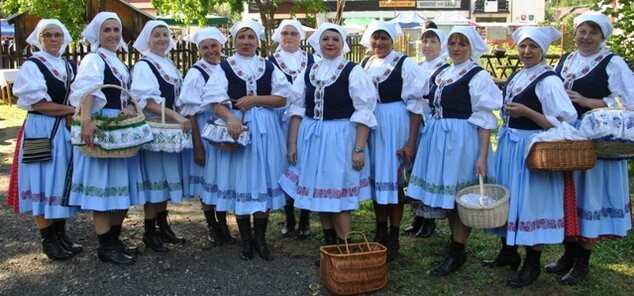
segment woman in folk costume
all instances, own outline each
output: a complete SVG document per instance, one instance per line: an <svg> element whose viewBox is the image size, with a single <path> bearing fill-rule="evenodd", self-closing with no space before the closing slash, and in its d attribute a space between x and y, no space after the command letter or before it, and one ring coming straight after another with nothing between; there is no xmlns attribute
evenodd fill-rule
<svg viewBox="0 0 634 296"><path fill-rule="evenodd" d="M421 37L422 48L422 52L424 56L424 60L421 65L424 78L428 79L430 87L434 85L436 76L444 69L449 66L447 59L446 36L444 32L436 28L429 28L424 31ZM429 238L434 233L436 226L435 219L446 218L446 212L442 210L435 210L436 208L419 204L415 210L415 217L411 227L406 228L406 233L415 233L417 237ZM433 99L426 94L423 97L426 116L430 114L429 106Z"/></svg>
<svg viewBox="0 0 634 296"><path fill-rule="evenodd" d="M406 168L411 166L414 160L419 131L422 121L423 105L422 94L427 92L428 80L419 67L412 59L392 49L394 42L402 33L399 24L380 21L374 21L363 34L361 44L374 52L373 56L362 61L361 66L372 79L378 90L379 98L374 114L377 120L377 126L370 133L368 143L370 155L371 186L376 218L376 228L375 241L387 246L387 260L391 261L397 257L399 248L399 235L405 199L403 189L403 184L399 182L399 174L403 174ZM388 216L390 221L390 226L388 235Z"/></svg>
<svg viewBox="0 0 634 296"><path fill-rule="evenodd" d="M40 49L20 67L12 92L18 97L17 106L28 111L23 132L23 146L17 152L19 207L20 213L32 212L36 225L42 237L42 251L52 260L65 260L82 251L82 246L72 242L65 232L65 219L75 216L77 209L63 204L67 171L71 163L70 133L66 128L66 116L74 113L74 107L68 105L67 99L71 81L75 78L76 65L60 56L72 40L65 26L56 19L44 19L39 21L35 29L29 36L26 42ZM34 159L28 152L29 139L44 138L50 139L50 155L44 159Z"/></svg>
<svg viewBox="0 0 634 296"><path fill-rule="evenodd" d="M142 58L137 61L132 72L132 80L130 91L138 100L139 106L144 110L148 117L161 117L161 107L164 103L166 119L170 119L179 124L183 132L188 133L191 128L191 122L175 110L175 103L179 96L182 83L182 75L170 58L165 55L176 46L172 37L172 33L164 21L151 21L147 22L133 46L142 54ZM169 249L163 243L177 243L181 244L185 242L183 238L175 235L168 223L167 201L174 203L180 203L184 195L183 191L182 162L180 152L152 151L144 149L140 151L145 194L144 209L144 218L145 232L142 239L146 246L156 252L165 252Z"/></svg>
<svg viewBox="0 0 634 296"><path fill-rule="evenodd" d="M290 93L290 85L283 73L270 62L256 55L259 37L263 32L263 27L255 21L239 21L230 30L237 49L237 53L221 63L221 67L204 87L202 102L203 108L210 108L227 123L227 127L232 137L236 140L243 130L242 113L246 113L244 123L251 133L251 144L234 151L219 150L215 164L207 163L205 176L209 175L211 170L215 170L216 180L206 180L204 198L208 193L215 200L216 210L221 212L234 211L242 240L241 259L252 260L254 248L264 260L274 260L265 240L269 211L283 207L285 197L277 182L287 163L285 158L286 150L283 134L274 109L285 105ZM253 236L252 231L251 216L253 216ZM227 98L234 101L226 103Z"/></svg>
<svg viewBox="0 0 634 296"><path fill-rule="evenodd" d="M92 210L96 233L99 240L98 256L102 261L125 265L133 264L136 260L131 256L139 251L135 247L126 245L119 239L123 222L130 206L141 204L144 200L140 159L138 155L128 158L94 158L84 156L76 146L73 152L73 172L70 199L70 204L79 206L83 210ZM122 25L118 15L110 12L99 12L81 34L91 45L92 52L85 56L80 65L77 76L71 87L70 103L74 106L81 107L81 139L90 149L94 146L93 138L98 131L91 115L99 113L103 116L115 117L122 113L128 116L134 115L135 111L126 94L116 89L100 89L88 94L95 86L103 84L114 84L125 88L129 88L130 78L127 66L117 58L116 51L120 48L128 50L122 38Z"/></svg>
<svg viewBox="0 0 634 296"><path fill-rule="evenodd" d="M495 260L485 261L486 265L495 267L510 266L514 271L519 267L521 260L517 250L520 245L526 246L526 257L519 272L507 280L507 284L513 287L520 287L528 285L538 278L541 268L540 259L544 244L560 243L564 238L563 174L559 172L531 172L526 166L526 151L531 136L549 128L559 126L561 121L574 124L576 113L565 92L562 81L546 62L545 55L551 42L561 37L561 33L552 27L524 27L515 31L512 36L518 48L519 57L525 68L510 76L504 88L504 106L502 113L504 124L499 133L499 140L495 163L497 175L496 181L508 188L511 193L507 226L494 230L501 238L502 248Z"/></svg>
<svg viewBox="0 0 634 296"><path fill-rule="evenodd" d="M350 50L346 42L347 33L341 26L325 22L309 39L309 43L323 59L309 68L293 82L293 100L289 108L291 119L288 143L288 159L292 164L279 179L284 191L295 200L295 206L319 213L326 244L336 244L338 237L342 242L351 228L351 211L359 208L359 202L371 198L369 160L366 145L369 129L377 125L374 111L378 97L371 79L360 66L346 60L343 55Z"/></svg>
<svg viewBox="0 0 634 296"><path fill-rule="evenodd" d="M424 205L439 209L434 210L447 212L450 228L453 234L450 249L442 261L433 267L432 276L445 276L459 269L466 261L465 245L472 230L461 222L455 209L455 195L460 189L477 183L478 176L493 177L492 154L489 141L491 130L497 127L497 121L492 111L501 107L502 99L499 90L488 73L478 64L480 55L488 50L486 44L472 26L454 26L449 34L447 45L452 64L437 75L429 95L433 103L433 117L425 124L408 188L408 196L422 201Z"/></svg>
<svg viewBox="0 0 634 296"><path fill-rule="evenodd" d="M597 159L595 166L587 171L574 171L574 178L580 237L567 237L564 243L565 252L557 262L546 265L545 271L564 275L561 279L562 283L572 285L584 281L589 272L589 259L593 247L600 238L623 238L632 227L631 214L631 207L627 161L615 159ZM575 18L575 41L577 50L561 58L556 70L564 80L564 85L580 119L587 112L596 108L617 106L616 97L620 97L625 107L631 108L634 104L634 76L623 59L606 49L605 42L611 35L614 29L608 17L598 12L589 11Z"/></svg>
<svg viewBox="0 0 634 296"><path fill-rule="evenodd" d="M268 58L275 66L283 72L291 84L299 74L303 72L314 63L317 57L300 49L300 41L306 38L301 23L296 20L283 20L273 34L272 40L279 43L279 45L275 52ZM294 233L296 222L294 210L294 200L287 196L284 210L286 217L285 223L281 231L284 236ZM305 209L301 209L298 226L297 233L300 238L308 237L310 234L310 223L309 219L310 211ZM286 107L276 109L278 114L284 135L287 137L290 119Z"/></svg>
<svg viewBox="0 0 634 296"><path fill-rule="evenodd" d="M204 193L205 180L209 180L211 183L215 182L215 170L210 170L211 174L207 175L204 167L208 164L213 167L216 163L216 148L201 138L201 133L207 122L211 117L211 111L201 108L201 100L203 93L203 88L216 71L220 71L220 65L223 46L228 39L215 27L210 27L199 30L194 34L186 37L186 41L196 44L201 59L194 64L188 71L184 79L181 93L176 102L176 106L180 108L180 114L190 119L192 127L193 149L189 149L182 152L183 170L184 194L189 197L200 196L202 208L207 224L208 232L207 239L211 244L228 243L235 243L236 241L229 230L226 220L226 211L216 211L215 203L211 196Z"/></svg>

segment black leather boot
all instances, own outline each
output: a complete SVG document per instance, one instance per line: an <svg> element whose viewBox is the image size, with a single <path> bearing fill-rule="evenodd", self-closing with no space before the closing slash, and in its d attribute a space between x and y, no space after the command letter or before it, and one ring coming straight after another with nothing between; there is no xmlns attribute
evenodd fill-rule
<svg viewBox="0 0 634 296"><path fill-rule="evenodd" d="M521 262L521 258L518 252L518 246L510 246L506 245L506 237L500 237L501 241L501 248L498 254L495 259L491 260L483 260L483 265L489 267L500 267L509 266L513 270L517 270Z"/></svg>
<svg viewBox="0 0 634 296"><path fill-rule="evenodd" d="M268 224L268 218L254 218L254 248L258 253L262 259L269 261L273 261L273 258L266 242L266 232Z"/></svg>
<svg viewBox="0 0 634 296"><path fill-rule="evenodd" d="M62 221L57 221L53 223L57 237L57 238L61 245L65 250L69 251L74 254L82 253L83 249L82 245L78 244L74 242L67 236L66 231L65 224L65 220L60 220Z"/></svg>
<svg viewBox="0 0 634 296"><path fill-rule="evenodd" d="M68 250L64 249L61 243L58 239L57 235L55 231L54 225L49 226L49 227L39 230L42 237L42 247L43 253L47 255L47 257L53 260L63 261L72 258L74 254Z"/></svg>
<svg viewBox="0 0 634 296"><path fill-rule="evenodd" d="M300 210L300 215L297 234L298 233L298 238L306 238L310 236L311 235L310 226L310 211L305 209L301 209L303 210Z"/></svg>
<svg viewBox="0 0 634 296"><path fill-rule="evenodd" d="M211 244L216 245L221 243L222 242L222 238L218 221L217 222L216 217L215 210L211 210L205 211L203 212L207 223L208 234L207 235L207 239Z"/></svg>
<svg viewBox="0 0 634 296"><path fill-rule="evenodd" d="M399 227L393 226L391 227L390 228L390 232L387 241L387 262L391 262L398 256L399 248L400 250L399 231L400 231Z"/></svg>
<svg viewBox="0 0 634 296"><path fill-rule="evenodd" d="M238 227L240 232L241 240L241 247L240 258L244 260L249 260L253 259L253 240L251 232L251 224L250 217L245 217L247 218L242 218L236 219Z"/></svg>
<svg viewBox="0 0 634 296"><path fill-rule="evenodd" d="M434 234L436 226L436 222L435 219L429 219L423 218L423 223L420 229L416 234L417 237L426 238L430 237Z"/></svg>
<svg viewBox="0 0 634 296"><path fill-rule="evenodd" d="M291 204L287 203L284 207L285 216L286 216L284 224L281 230L282 235L285 236L289 236L294 232L296 223L294 211L294 206Z"/></svg>
<svg viewBox="0 0 634 296"><path fill-rule="evenodd" d="M217 219L219 224L220 232L222 239L223 242L229 244L234 244L238 241L237 240L232 234L228 227L226 217L226 212L216 212Z"/></svg>
<svg viewBox="0 0 634 296"><path fill-rule="evenodd" d="M573 241L563 241L564 249L564 254L555 262L547 264L544 268L546 272L550 273L554 273L563 275L567 273L572 267L576 259L577 243Z"/></svg>
<svg viewBox="0 0 634 296"><path fill-rule="evenodd" d="M156 221L158 226L158 230L159 230L158 234L162 241L166 243L183 244L187 241L183 237L179 237L174 233L169 225L167 217L169 212L167 211L157 213L156 217Z"/></svg>
<svg viewBox="0 0 634 296"><path fill-rule="evenodd" d="M123 253L117 246L115 235L116 234L111 231L98 235L99 243L99 249L98 247L97 252L99 259L103 262L108 262L113 263L119 265L131 265L135 263L135 259L132 257Z"/></svg>
<svg viewBox="0 0 634 296"><path fill-rule="evenodd" d="M127 255L134 255L139 253L138 247L132 245L128 245L123 242L120 238L120 236L122 229L122 225L120 224L118 225L112 225L111 228L110 232L111 232L115 241L115 244L118 249L122 252Z"/></svg>
<svg viewBox="0 0 634 296"><path fill-rule="evenodd" d="M385 246L387 245L388 235L388 230L387 221L376 221L375 232L375 236L373 240L375 242L377 242Z"/></svg>
<svg viewBox="0 0 634 296"><path fill-rule="evenodd" d="M414 219L411 224L404 229L404 233L407 234L414 234L418 233L421 228L423 224L425 219L421 216L415 216Z"/></svg>
<svg viewBox="0 0 634 296"><path fill-rule="evenodd" d="M156 219L145 219L145 232L143 236L143 241L146 247L154 251L163 253L168 251L168 248L166 247L156 231Z"/></svg>
<svg viewBox="0 0 634 296"><path fill-rule="evenodd" d="M579 283L585 280L589 273L589 259L591 255L592 250L584 249L580 244L577 247L576 259L574 264L572 268L562 277L561 282L567 285L574 285Z"/></svg>
<svg viewBox="0 0 634 296"><path fill-rule="evenodd" d="M431 272L431 276L446 276L458 270L461 266L465 264L466 258L465 245L457 242L452 239L451 245L448 253L438 264L434 266Z"/></svg>
<svg viewBox="0 0 634 296"><path fill-rule="evenodd" d="M518 288L527 286L533 283L539 276L541 272L541 265L540 260L542 251L535 250L530 247L526 247L526 258L519 272L513 276L507 279L507 285L514 288Z"/></svg>
<svg viewBox="0 0 634 296"><path fill-rule="evenodd" d="M333 227L332 229L323 229L324 235L324 245L332 245L337 244L337 236L336 231Z"/></svg>

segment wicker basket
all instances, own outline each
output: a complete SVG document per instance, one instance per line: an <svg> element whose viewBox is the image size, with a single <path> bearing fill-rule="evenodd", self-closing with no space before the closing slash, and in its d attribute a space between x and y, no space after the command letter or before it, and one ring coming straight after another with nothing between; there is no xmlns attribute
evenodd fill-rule
<svg viewBox="0 0 634 296"><path fill-rule="evenodd" d="M625 107L620 97L615 97L617 107L596 108L585 113L579 125L579 129L594 142L594 146L597 158L604 159L621 159L634 157L634 109ZM617 130L612 129L616 126Z"/></svg>
<svg viewBox="0 0 634 296"><path fill-rule="evenodd" d="M456 200L457 209L460 219L464 225L476 229L481 229L496 228L502 226L507 222L509 206L509 191L505 187L494 184L483 184L482 176L480 179L480 184L464 188L457 193ZM484 205L474 205L468 204L461 200L462 195L476 193L481 195L487 196L495 200L494 204Z"/></svg>
<svg viewBox="0 0 634 296"><path fill-rule="evenodd" d="M203 137L209 141L212 145L221 149L229 151L233 151L238 150L244 147L244 146L236 142L217 142L207 137L205 137L209 128L205 127L203 131ZM246 134L247 137L250 137L249 132L248 126L244 125L244 121L246 113L242 109L241 111L242 114L241 121L243 124L243 130L241 134L241 137ZM227 102L231 102L235 103L237 100L226 99L221 102L216 104L212 113L212 116L217 114L217 108ZM208 124L210 128L213 127L220 127L226 129L226 126L219 125L212 120L210 120Z"/></svg>
<svg viewBox="0 0 634 296"><path fill-rule="evenodd" d="M585 170L592 168L594 166L596 159L595 149L592 141L588 140L573 141L567 140L566 141L536 142L532 147L526 160L526 164L529 169L535 171L562 171Z"/></svg>
<svg viewBox="0 0 634 296"><path fill-rule="evenodd" d="M369 242L364 234L360 232L349 232L346 236L346 240L352 234L358 234L364 237L364 242L358 243L346 243L345 246L341 245L329 245L320 247L320 276L322 284L334 295L355 295L379 290L385 287L387 283L387 272L386 249L383 245L373 242Z"/></svg>
<svg viewBox="0 0 634 296"><path fill-rule="evenodd" d="M145 121L145 117L135 98L128 90L117 85L109 84L102 85L98 85L87 91L85 95L82 98L82 102L93 92L103 88L116 88L126 93L130 98L136 109L136 116L124 119L118 122L108 125L106 125L103 121L93 118L93 121L98 129L106 128L109 129L119 127L133 126L138 127L143 127L144 124L147 128L147 131L151 137L150 129ZM80 139L78 143L73 140L73 144L78 145L81 152L87 157L102 158L127 158L136 155L140 149L143 143L127 147L112 149L105 149L96 144L90 150ZM73 117L73 128L75 129L80 128L81 113L81 101ZM145 141L146 143L150 141Z"/></svg>
<svg viewBox="0 0 634 296"><path fill-rule="evenodd" d="M146 120L152 131L154 137L154 141L143 145L142 149L157 152L163 152L176 153L180 152L184 149L188 149L193 147L191 132L185 133L183 132L180 124L169 118L166 118L165 113L165 98L161 102L161 118L153 117L147 117Z"/></svg>

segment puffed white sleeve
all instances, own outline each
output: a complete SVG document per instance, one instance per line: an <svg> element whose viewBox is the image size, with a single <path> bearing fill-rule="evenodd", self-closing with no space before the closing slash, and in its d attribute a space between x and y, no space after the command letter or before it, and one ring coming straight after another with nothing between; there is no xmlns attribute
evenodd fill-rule
<svg viewBox="0 0 634 296"><path fill-rule="evenodd" d="M14 95L18 97L17 105L19 108L31 111L34 109L30 106L44 99L45 100L50 102L52 100L47 91L46 80L35 63L27 60L20 68L17 74L12 91Z"/></svg>
<svg viewBox="0 0 634 296"><path fill-rule="evenodd" d="M230 98L228 94L228 80L226 79L225 72L221 69L217 71L214 71L207 82L203 88L203 91L201 101L201 109L210 109L212 104L219 103L225 100ZM232 105L229 102L228 105Z"/></svg>
<svg viewBox="0 0 634 296"><path fill-rule="evenodd" d="M137 62L132 72L132 79L130 91L137 100L140 108L144 109L146 106L149 99L160 105L163 99L161 96L160 86L156 77L147 62Z"/></svg>
<svg viewBox="0 0 634 296"><path fill-rule="evenodd" d="M426 78L420 66L417 65L414 60L410 58L406 58L402 66L402 81L403 81L401 93L402 99L406 102L407 108L410 112L421 115L424 113L424 102L421 96L429 91L429 79Z"/></svg>
<svg viewBox="0 0 634 296"><path fill-rule="evenodd" d="M180 95L176 101L176 106L180 108L180 114L184 116L192 116L203 110L201 107L201 99L205 83L204 78L200 72L200 71L194 68L190 68L190 69L185 76L182 86Z"/></svg>
<svg viewBox="0 0 634 296"><path fill-rule="evenodd" d="M292 94L291 87L290 83L283 72L276 67L273 67L273 70L271 82L271 95L283 97L287 102L286 104L288 105L288 101Z"/></svg>
<svg viewBox="0 0 634 296"><path fill-rule="evenodd" d="M302 71L295 79L291 88L291 92L290 103L288 111L289 117L296 116L304 117L305 111L305 93L306 89L305 80L305 71Z"/></svg>
<svg viewBox="0 0 634 296"><path fill-rule="evenodd" d="M377 121L374 112L378 99L378 92L370 77L359 65L356 64L349 75L349 94L352 99L354 108L355 110L350 119L351 122L361 123L371 128L376 127Z"/></svg>
<svg viewBox="0 0 634 296"><path fill-rule="evenodd" d="M608 75L608 87L611 93L612 94L608 97L602 99L609 107L616 107L617 105L615 98L617 96L621 98L625 107L631 108L634 107L634 75L623 59L619 56L613 56L607 66L606 71Z"/></svg>
<svg viewBox="0 0 634 296"><path fill-rule="evenodd" d="M560 119L567 122L572 125L574 124L577 118L577 112L567 94L560 78L556 76L549 76L537 82L535 90L537 96L542 106L543 114L550 123L554 126L559 126Z"/></svg>
<svg viewBox="0 0 634 296"><path fill-rule="evenodd" d="M97 54L91 53L84 57L79 66L75 80L71 85L71 93L69 97L70 104L76 107L79 106L84 95L86 95L91 89L97 85L104 84L104 78L105 62ZM106 105L107 100L103 92L99 89L90 93L94 98L94 100L91 112L93 113L98 111Z"/></svg>
<svg viewBox="0 0 634 296"><path fill-rule="evenodd" d="M497 119L493 113L493 111L501 108L503 101L501 92L494 82L489 73L485 70L481 70L473 77L469 83L469 92L471 99L472 113L467 121L483 129L495 129L497 126Z"/></svg>

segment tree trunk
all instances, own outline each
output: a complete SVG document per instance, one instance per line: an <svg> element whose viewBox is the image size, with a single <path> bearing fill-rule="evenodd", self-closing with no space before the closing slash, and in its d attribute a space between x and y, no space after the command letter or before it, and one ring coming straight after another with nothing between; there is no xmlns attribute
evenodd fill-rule
<svg viewBox="0 0 634 296"><path fill-rule="evenodd" d="M343 13L345 6L345 4L346 0L337 0L337 6L335 23L339 25L341 25L343 22Z"/></svg>

